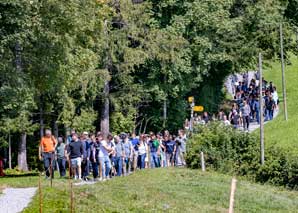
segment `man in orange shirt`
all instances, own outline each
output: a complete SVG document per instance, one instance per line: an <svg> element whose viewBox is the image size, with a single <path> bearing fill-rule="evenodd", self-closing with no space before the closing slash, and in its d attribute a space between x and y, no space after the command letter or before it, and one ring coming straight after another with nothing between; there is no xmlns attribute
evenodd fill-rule
<svg viewBox="0 0 298 213"><path fill-rule="evenodd" d="M39 159L44 161L44 166L46 173L46 178L49 178L50 176L54 177L53 163L52 165L52 163L54 159L55 147L56 149L57 142L54 136L52 136L51 130L47 130L45 131L45 135L46 136L42 137L39 148Z"/></svg>

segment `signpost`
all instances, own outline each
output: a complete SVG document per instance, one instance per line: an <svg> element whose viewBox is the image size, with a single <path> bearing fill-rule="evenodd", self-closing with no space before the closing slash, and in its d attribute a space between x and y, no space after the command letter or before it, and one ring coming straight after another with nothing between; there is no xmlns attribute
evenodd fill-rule
<svg viewBox="0 0 298 213"><path fill-rule="evenodd" d="M195 112L203 112L204 111L204 107L202 106L194 106L193 109Z"/></svg>

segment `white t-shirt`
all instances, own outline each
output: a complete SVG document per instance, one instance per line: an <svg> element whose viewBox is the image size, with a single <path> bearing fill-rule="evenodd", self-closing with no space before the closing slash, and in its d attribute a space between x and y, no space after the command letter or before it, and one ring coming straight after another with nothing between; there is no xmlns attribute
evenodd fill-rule
<svg viewBox="0 0 298 213"><path fill-rule="evenodd" d="M102 157L109 156L109 155L108 151L103 147L106 146L107 146L107 142L104 140L102 140L100 144L99 158L100 157Z"/></svg>
<svg viewBox="0 0 298 213"><path fill-rule="evenodd" d="M146 148L146 144L144 142L140 142L140 146L138 148L138 154L141 155L146 154L146 150L147 152Z"/></svg>

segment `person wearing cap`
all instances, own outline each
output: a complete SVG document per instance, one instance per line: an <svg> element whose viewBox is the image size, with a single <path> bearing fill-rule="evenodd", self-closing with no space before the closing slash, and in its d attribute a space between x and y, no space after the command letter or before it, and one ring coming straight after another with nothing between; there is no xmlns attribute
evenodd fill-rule
<svg viewBox="0 0 298 213"><path fill-rule="evenodd" d="M87 131L83 132L81 141L83 146L83 151L82 168L82 176L83 180L87 181L88 180L89 170L89 160L91 152L90 145L89 135Z"/></svg>
<svg viewBox="0 0 298 213"><path fill-rule="evenodd" d="M66 163L65 150L66 152L65 147L65 142L64 144L63 139L62 137L58 137L58 143L56 147L56 157L59 169L60 177L65 177L66 173Z"/></svg>
<svg viewBox="0 0 298 213"><path fill-rule="evenodd" d="M51 130L47 129L46 131L45 129L45 136L41 138L39 149L39 159L42 160L43 160L46 174L46 178L48 178L51 176L53 179L54 177L53 163L55 150L57 143L57 142L54 136L52 136L52 134Z"/></svg>

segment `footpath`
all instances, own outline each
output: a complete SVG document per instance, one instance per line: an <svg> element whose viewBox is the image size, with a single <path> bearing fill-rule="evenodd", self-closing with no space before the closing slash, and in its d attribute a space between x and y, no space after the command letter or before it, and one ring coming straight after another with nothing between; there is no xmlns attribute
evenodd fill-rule
<svg viewBox="0 0 298 213"><path fill-rule="evenodd" d="M0 195L0 213L16 213L20 212L25 208L26 208L31 201L37 190L36 186L33 188L7 188L3 190L3 193L4 194Z"/></svg>
<svg viewBox="0 0 298 213"><path fill-rule="evenodd" d="M232 76L229 76L226 81L225 84L225 88L226 86L227 91L232 97L234 96L232 86ZM249 130L247 131L252 132L259 128L261 126L255 121L250 123ZM253 79L255 75L255 71L250 71L246 74L248 74L248 81L250 82L252 78ZM242 81L243 78L241 74L236 74L237 76L238 81ZM278 115L279 111L277 110L274 111L273 120ZM265 123L264 121L264 125L269 122L270 121L266 121Z"/></svg>

